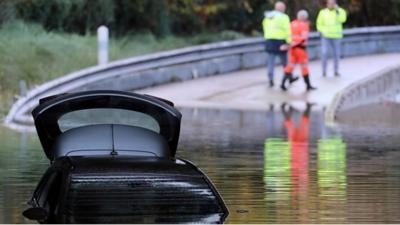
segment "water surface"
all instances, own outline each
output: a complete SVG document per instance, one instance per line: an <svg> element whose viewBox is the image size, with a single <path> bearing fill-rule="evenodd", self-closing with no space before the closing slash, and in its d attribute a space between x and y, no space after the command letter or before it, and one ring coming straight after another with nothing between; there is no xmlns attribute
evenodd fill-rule
<svg viewBox="0 0 400 225"><path fill-rule="evenodd" d="M244 111L201 109L181 109L183 116L182 130L178 156L192 161L208 175L217 187L228 206L230 214L226 222L231 223L339 223L400 222L400 130L393 126L374 124L365 128L356 123L351 125L332 128L326 126L322 109L314 106L311 113L307 114L305 104L291 108L288 104L283 110L278 106L273 107L268 111ZM0 141L1 145L0 160L0 223L31 223L22 217L21 212L25 209L27 201L48 164L35 134L22 134L0 127ZM354 117L346 115L343 119L349 118L354 122ZM400 116L400 110L393 113Z"/></svg>

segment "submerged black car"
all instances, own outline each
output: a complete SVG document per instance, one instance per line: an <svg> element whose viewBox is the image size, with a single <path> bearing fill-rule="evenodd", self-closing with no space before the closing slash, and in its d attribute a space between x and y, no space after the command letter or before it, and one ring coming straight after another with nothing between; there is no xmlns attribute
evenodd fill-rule
<svg viewBox="0 0 400 225"><path fill-rule="evenodd" d="M225 204L210 180L193 164L185 160L175 158L180 130L181 114L173 106L171 102L151 96L115 91L91 91L71 94L65 94L42 99L39 106L34 109L33 115L37 132L45 153L51 164L40 181L29 203L29 208L22 214L28 218L43 223L222 223L228 214Z"/></svg>

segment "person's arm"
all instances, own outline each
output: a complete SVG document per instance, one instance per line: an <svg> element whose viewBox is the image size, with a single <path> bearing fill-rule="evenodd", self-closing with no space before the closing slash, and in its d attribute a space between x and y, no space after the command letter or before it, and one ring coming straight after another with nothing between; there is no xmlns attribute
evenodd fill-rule
<svg viewBox="0 0 400 225"><path fill-rule="evenodd" d="M347 15L346 11L342 8L339 7L337 10L338 20L340 23L345 23L347 20Z"/></svg>
<svg viewBox="0 0 400 225"><path fill-rule="evenodd" d="M322 10L321 10L318 15L316 25L317 27L317 31L322 33L322 28L324 23L322 15Z"/></svg>

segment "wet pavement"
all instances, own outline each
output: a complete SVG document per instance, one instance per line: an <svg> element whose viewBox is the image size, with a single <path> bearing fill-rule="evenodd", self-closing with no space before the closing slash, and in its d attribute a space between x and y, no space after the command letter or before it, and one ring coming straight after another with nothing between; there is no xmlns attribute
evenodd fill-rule
<svg viewBox="0 0 400 225"><path fill-rule="evenodd" d="M182 108L183 120L178 156L192 161L208 175L217 187L231 212L226 223L387 223L400 223L400 138L400 131L398 127L377 126L373 129L363 127L356 124L329 128L324 123L323 107L315 106L308 112L306 104L300 103L280 107L272 106L266 111L252 111ZM22 217L21 213L26 207L25 203L29 198L39 179L48 165L46 159L34 134L20 134L0 128L0 141L2 148L0 155L0 223L31 223ZM388 104L394 115L400 115L399 108L394 104Z"/></svg>
<svg viewBox="0 0 400 225"><path fill-rule="evenodd" d="M321 66L321 61L315 61L310 63L310 70L311 80L314 86L318 87L318 90L306 93L304 82L301 80L294 84L287 93L281 91L279 87L283 72L280 66L276 68L275 79L276 87L272 89L268 88L266 72L266 68L253 69L236 72L222 76L216 76L158 86L140 90L138 92L157 96L171 100L178 106L183 107L200 108L236 109L243 110L268 110L270 104L273 103L278 105L284 102L292 103L297 102L312 102L324 106L328 106L333 100L336 94L353 83L390 67L399 65L399 60L400 54L383 54L379 55L372 55L349 58L346 58L341 61L341 77L335 77L330 72L327 77L322 77ZM293 73L299 75L299 68ZM333 67L332 62L329 68Z"/></svg>

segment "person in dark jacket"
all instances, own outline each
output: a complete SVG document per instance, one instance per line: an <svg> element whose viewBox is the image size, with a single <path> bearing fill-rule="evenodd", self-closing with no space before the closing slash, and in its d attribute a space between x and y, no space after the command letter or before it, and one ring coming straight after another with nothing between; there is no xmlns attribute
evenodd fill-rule
<svg viewBox="0 0 400 225"><path fill-rule="evenodd" d="M286 6L283 2L280 1L275 4L275 10L271 11L265 13L265 17L262 23L264 33L264 37L266 41L266 50L268 54L268 75L270 88L274 86L274 76L275 58L279 57L284 68L287 64L287 51L291 42L291 35L290 20L289 15L285 14ZM296 79L291 78L290 82L294 82Z"/></svg>

